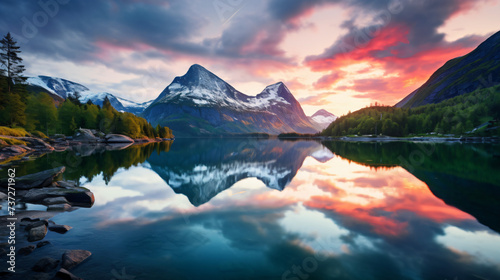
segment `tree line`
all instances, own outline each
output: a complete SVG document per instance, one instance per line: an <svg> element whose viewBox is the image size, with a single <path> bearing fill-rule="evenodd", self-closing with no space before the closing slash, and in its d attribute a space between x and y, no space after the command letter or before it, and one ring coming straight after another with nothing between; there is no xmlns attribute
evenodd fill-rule
<svg viewBox="0 0 500 280"><path fill-rule="evenodd" d="M409 109L384 106L374 106L362 109L339 118L319 134L326 136L369 135L380 134L390 136L406 136L430 133L450 134L461 135L468 132L488 121L498 121L500 117L500 86L494 86L451 98L436 104L430 104ZM500 135L500 129L490 132L486 135Z"/></svg>
<svg viewBox="0 0 500 280"><path fill-rule="evenodd" d="M28 91L24 83L26 79L23 75L24 70L23 61L19 56L20 50L9 32L0 42L0 98L0 126L21 127L31 132L36 132L49 135L54 134L72 135L77 128L84 128L100 130L104 133L114 133L123 134L133 138L140 138L144 137L153 138L157 137L164 138L173 138L172 132L169 128L158 125L154 127L143 118L127 112L119 112L113 108L108 98L105 99L102 107L94 104L90 101L84 104L80 103L78 94L69 97L62 102L57 102L48 94L44 92L37 93Z"/></svg>

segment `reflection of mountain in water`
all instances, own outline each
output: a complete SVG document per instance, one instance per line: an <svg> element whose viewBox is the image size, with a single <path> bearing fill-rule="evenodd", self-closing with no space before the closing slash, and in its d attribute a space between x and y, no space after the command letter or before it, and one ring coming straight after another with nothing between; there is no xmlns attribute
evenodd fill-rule
<svg viewBox="0 0 500 280"><path fill-rule="evenodd" d="M500 167L500 158L492 156L498 151L499 145L485 144L462 145L458 143L446 144L421 144L397 142L393 143L355 143L334 141L322 143L335 154L347 159L366 165L378 167L402 166L420 180L426 183L433 194L441 199L446 203L472 215L481 223L500 233L500 222L498 218L500 211L500 175L498 171Z"/></svg>
<svg viewBox="0 0 500 280"><path fill-rule="evenodd" d="M168 153L153 154L148 160L152 170L159 174L174 191L186 195L193 205L198 206L207 202L221 192L243 179L254 177L262 181L270 188L283 190L291 181L307 156L314 156L318 161L325 162L333 157L330 151L317 142L311 141L282 141L275 139L264 140L244 139L199 139L195 140L183 139L180 141L176 141Z"/></svg>

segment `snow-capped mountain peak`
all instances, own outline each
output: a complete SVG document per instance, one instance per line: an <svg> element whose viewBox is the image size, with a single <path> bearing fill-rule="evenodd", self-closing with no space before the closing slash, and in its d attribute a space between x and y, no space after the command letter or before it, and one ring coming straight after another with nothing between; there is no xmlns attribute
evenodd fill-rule
<svg viewBox="0 0 500 280"><path fill-rule="evenodd" d="M311 122L315 123L319 129L324 129L334 121L338 118L338 117L331 113L323 109L319 110L309 118Z"/></svg>
<svg viewBox="0 0 500 280"><path fill-rule="evenodd" d="M65 99L69 96L77 94L80 96L80 102L85 103L90 100L93 104L102 105L106 97L110 100L111 104L116 110L121 111L139 114L151 104L153 100L142 103L131 101L106 92L95 92L80 84L67 80L59 78L46 76L38 76L36 77L31 77L27 79L27 84L38 86L45 89L48 93L53 94Z"/></svg>

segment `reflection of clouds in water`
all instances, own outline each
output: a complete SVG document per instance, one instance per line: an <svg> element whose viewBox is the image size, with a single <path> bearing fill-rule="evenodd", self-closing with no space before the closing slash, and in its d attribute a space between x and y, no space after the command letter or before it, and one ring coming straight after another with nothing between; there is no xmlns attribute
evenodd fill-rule
<svg viewBox="0 0 500 280"><path fill-rule="evenodd" d="M439 236L436 238L438 243L442 244L448 248L462 252L480 259L480 260L493 265L497 265L500 270L500 235L487 231L467 231L454 226L449 226L444 229L444 235Z"/></svg>
<svg viewBox="0 0 500 280"><path fill-rule="evenodd" d="M177 194L153 171L142 167L133 167L125 172L119 172L112 178L108 187L103 185L100 178L87 185L96 195L96 202L101 198L106 204L96 204L92 210L102 213L107 223L99 224L111 230L123 232L120 244L131 244L130 250L137 250L141 254L140 258L150 266L149 271L170 271L173 266L180 273L194 279L198 277L237 278L245 270L245 276L257 278L264 277L280 279L282 274L294 265L300 266L304 259L318 256L318 268L310 274L310 279L413 279L452 279L456 276L467 277L473 275L492 279L499 275L499 270L486 265L499 263L498 247L482 245L498 241L498 235L483 234L468 224L476 221L469 215L447 205L431 193L425 184L401 168L374 170L335 156L325 164L308 157L290 185L282 191L269 189L257 178L248 178L219 193L207 203L194 208L185 195ZM463 258L469 255L476 255L479 248L483 258ZM443 230L443 222L452 226ZM462 231L465 226L471 231Z"/></svg>
<svg viewBox="0 0 500 280"><path fill-rule="evenodd" d="M322 213L317 211L312 211L300 204L285 212L284 218L278 222L285 228L287 232L291 232L299 234L301 239L301 245L308 247L318 253L333 255L350 252L349 247L352 246L356 247L363 246L366 248L373 248L368 239L350 235L349 230L340 227ZM349 242L346 242L345 237L350 236Z"/></svg>

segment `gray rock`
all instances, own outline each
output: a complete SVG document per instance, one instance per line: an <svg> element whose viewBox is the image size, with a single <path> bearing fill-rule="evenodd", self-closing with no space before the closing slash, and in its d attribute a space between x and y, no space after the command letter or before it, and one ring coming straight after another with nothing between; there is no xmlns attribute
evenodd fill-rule
<svg viewBox="0 0 500 280"><path fill-rule="evenodd" d="M31 254L35 249L36 248L35 245L29 245L29 246L21 248L20 250L19 248L18 254L23 256Z"/></svg>
<svg viewBox="0 0 500 280"><path fill-rule="evenodd" d="M105 139L106 143L134 143L135 141L131 138L127 136L118 134L109 134L105 136Z"/></svg>
<svg viewBox="0 0 500 280"><path fill-rule="evenodd" d="M49 257L44 257L40 259L31 269L36 272L48 272L54 270L58 265L60 261Z"/></svg>
<svg viewBox="0 0 500 280"><path fill-rule="evenodd" d="M76 183L69 181L58 181L56 182L57 186L58 186L62 188L68 188L66 189L75 188L77 187Z"/></svg>
<svg viewBox="0 0 500 280"><path fill-rule="evenodd" d="M49 230L52 231L62 234L63 234L72 229L72 227L67 225L51 225L50 227L49 225Z"/></svg>
<svg viewBox="0 0 500 280"><path fill-rule="evenodd" d="M70 270L78 265L84 261L89 257L91 256L91 252L90 251L82 250L68 250L63 254L62 259L62 268L69 270Z"/></svg>
<svg viewBox="0 0 500 280"><path fill-rule="evenodd" d="M87 129L85 129L79 128L75 133L72 140L76 141L85 142L96 142L100 139L93 134L91 130Z"/></svg>
<svg viewBox="0 0 500 280"><path fill-rule="evenodd" d="M32 242L42 240L45 236L47 232L47 225L42 221L38 222L37 221L34 225L30 225L25 228L28 232L28 241Z"/></svg>
<svg viewBox="0 0 500 280"><path fill-rule="evenodd" d="M51 151L52 151L55 149L50 145L46 143L46 142L41 139L32 137L20 137L16 139L18 139L29 143L30 146L36 150Z"/></svg>
<svg viewBox="0 0 500 280"><path fill-rule="evenodd" d="M45 198L42 202L42 204L47 205L63 204L67 204L68 202L65 197L61 196L62 197L51 197Z"/></svg>
<svg viewBox="0 0 500 280"><path fill-rule="evenodd" d="M61 268L56 274L53 279L56 280L84 280L81 278L77 277L71 273L67 270L63 268Z"/></svg>
<svg viewBox="0 0 500 280"><path fill-rule="evenodd" d="M67 188L53 187L49 188L35 189L30 189L24 196L21 200L24 202L35 203L41 204L45 199L53 197L64 197L71 206L77 206L90 208L94 202L94 194L87 189L82 187Z"/></svg>
<svg viewBox="0 0 500 280"><path fill-rule="evenodd" d="M61 174L65 171L65 167L61 166L53 169L47 170L32 174L23 176L16 179L16 189L21 190L25 189L40 188L46 187L51 185L55 178ZM7 184L7 178L0 180L2 186Z"/></svg>
<svg viewBox="0 0 500 280"><path fill-rule="evenodd" d="M62 204L56 204L50 205L47 207L47 211L68 211L73 207L70 204L66 203Z"/></svg>

